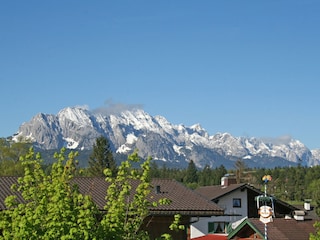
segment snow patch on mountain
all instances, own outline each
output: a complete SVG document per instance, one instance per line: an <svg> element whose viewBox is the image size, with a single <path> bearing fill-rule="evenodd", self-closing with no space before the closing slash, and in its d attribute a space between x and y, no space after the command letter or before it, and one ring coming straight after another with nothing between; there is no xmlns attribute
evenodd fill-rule
<svg viewBox="0 0 320 240"><path fill-rule="evenodd" d="M195 124L189 127L182 124L176 125L172 124L162 116L153 117L141 109L137 108L105 114L101 111L90 112L87 108L79 107L68 107L63 109L56 115L40 113L33 117L30 121L21 125L14 139L21 137L29 137L37 147L44 149L58 149L62 147L73 149L92 149L97 137L102 135L109 139L111 147L117 152L127 154L139 148L139 155L144 158L150 156L154 159L170 162L185 164L192 159L198 167L204 167L205 165L214 166L225 164L232 166L235 160L244 159L249 164L255 164L255 166L265 166L268 161L276 165L276 161L281 159L282 164L298 163L309 166L320 164L320 150L310 151L304 144L299 141L287 136L277 139L262 139L251 137L236 137L228 133L220 133L210 136L200 124Z"/></svg>
<svg viewBox="0 0 320 240"><path fill-rule="evenodd" d="M126 142L129 144L134 144L137 140L138 138L132 133L130 134L128 134L126 139L128 140Z"/></svg>
<svg viewBox="0 0 320 240"><path fill-rule="evenodd" d="M79 143L71 138L63 138L66 142L66 148L71 149L76 149L79 145Z"/></svg>
<svg viewBox="0 0 320 240"><path fill-rule="evenodd" d="M130 152L132 149L124 144L120 146L116 151L116 153L122 153L123 154L130 153Z"/></svg>
<svg viewBox="0 0 320 240"><path fill-rule="evenodd" d="M125 154L126 153L130 153L131 150L132 152L132 147L129 147L134 145L138 139L133 133L129 133L131 134L128 134L126 138L126 142L119 147L116 151L117 153L121 153Z"/></svg>

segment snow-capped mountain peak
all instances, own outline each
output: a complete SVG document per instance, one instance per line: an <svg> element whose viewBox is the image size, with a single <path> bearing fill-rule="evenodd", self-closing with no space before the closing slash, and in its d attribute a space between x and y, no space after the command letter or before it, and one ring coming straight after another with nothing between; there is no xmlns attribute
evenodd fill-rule
<svg viewBox="0 0 320 240"><path fill-rule="evenodd" d="M141 109L124 110L118 113L106 114L99 112L92 112L85 108L79 107L68 107L61 110L57 115L47 114L37 114L27 123L22 124L15 138L19 136L29 137L37 147L44 149L57 149L64 147L75 149L91 149L97 137L102 135L109 139L111 145L115 152L127 154L138 148L140 156L144 158L150 156L155 159L178 164L185 166L192 158L198 167L224 165L231 168L237 159L244 159L248 165L263 166L268 162L270 166L296 164L315 165L320 163L319 151L311 151L300 141L292 139L282 139L278 141L269 141L251 137L236 137L228 133L217 133L211 137L199 123L188 127L181 124L177 125L172 124L163 116L152 116Z"/></svg>
<svg viewBox="0 0 320 240"><path fill-rule="evenodd" d="M60 122L67 121L69 121L79 126L83 126L85 127L92 124L90 117L90 113L87 110L80 107L67 107L58 112L58 117Z"/></svg>

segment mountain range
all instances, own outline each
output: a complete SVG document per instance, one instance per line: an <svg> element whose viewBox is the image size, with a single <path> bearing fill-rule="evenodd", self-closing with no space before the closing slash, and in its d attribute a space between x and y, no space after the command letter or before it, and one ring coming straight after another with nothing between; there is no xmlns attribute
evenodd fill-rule
<svg viewBox="0 0 320 240"><path fill-rule="evenodd" d="M141 158L151 157L159 163L181 167L186 167L189 161L193 160L197 167L201 168L205 166L216 167L223 165L227 168L232 168L237 160L242 159L248 167L264 167L293 166L299 164L305 166L320 165L320 150L311 150L298 140L290 138L285 138L274 140L266 140L253 137L235 137L228 133L218 133L211 135L198 124L187 127L182 124L176 125L172 124L162 116L152 116L141 109L137 108L107 114L100 111L91 111L84 107L65 107L57 115L40 113L36 115L28 122L23 123L19 128L18 132L11 137L16 140L21 137L30 139L36 148L44 150L59 149L63 147L80 151L91 150L97 137L104 136L109 140L111 148L115 153L126 155L137 149Z"/></svg>

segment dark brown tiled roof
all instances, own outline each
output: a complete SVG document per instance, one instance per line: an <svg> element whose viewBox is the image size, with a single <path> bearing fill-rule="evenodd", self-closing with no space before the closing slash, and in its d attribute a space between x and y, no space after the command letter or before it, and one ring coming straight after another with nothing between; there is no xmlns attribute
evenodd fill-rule
<svg viewBox="0 0 320 240"><path fill-rule="evenodd" d="M201 216L208 215L206 216L214 215L218 215L223 214L223 209L218 206L205 198L198 194L194 191L186 187L180 183L174 180L166 179L153 179L152 183L154 187L160 186L160 194L156 194L154 190L152 194L155 200L162 198L169 198L172 202L168 205L164 205L160 206L155 209L150 209L153 211L157 211L161 210L163 214L165 212L169 213L176 211L183 213L183 215L203 215Z"/></svg>
<svg viewBox="0 0 320 240"><path fill-rule="evenodd" d="M6 177L0 177L0 210L5 209L5 206L4 201L6 197L12 195L16 195L17 197L17 201L19 202L23 202L23 199L20 193L18 192L13 192L15 191L11 190L11 186L14 184L17 184L17 181L18 177L4 176Z"/></svg>
<svg viewBox="0 0 320 240"><path fill-rule="evenodd" d="M244 186L247 184L232 184L228 186L215 185L211 186L206 186L200 187L195 190L197 192L203 196L210 200L214 200L223 196Z"/></svg>
<svg viewBox="0 0 320 240"><path fill-rule="evenodd" d="M268 240L308 240L310 233L315 233L315 229L313 226L316 220L310 220L298 221L293 219L276 218L272 220L274 221L267 224L267 230ZM264 235L264 224L258 219L249 219L260 232Z"/></svg>
<svg viewBox="0 0 320 240"><path fill-rule="evenodd" d="M194 191L186 187L177 181L169 179L153 179L152 184L154 188L151 192L150 196L155 201L164 198L171 200L171 204L167 205L163 205L150 209L151 214L158 214L162 215L165 214L172 215L178 213L190 216L200 216L223 215L223 210L217 205L203 197ZM72 181L77 184L81 193L86 195L90 195L101 211L105 204L105 198L108 185L104 177L76 177ZM10 186L17 181L17 177L0 177L0 185L1 189L0 194L0 209L5 209L4 200L6 196L14 194L10 189ZM160 191L156 194L156 186L159 186ZM137 182L132 184L137 186ZM21 201L20 197L17 201Z"/></svg>
<svg viewBox="0 0 320 240"><path fill-rule="evenodd" d="M77 177L73 179L73 182L78 185L79 189L80 192L84 195L90 195L92 199L101 211L104 207L106 202L105 198L107 191L108 186L109 186L104 177Z"/></svg>

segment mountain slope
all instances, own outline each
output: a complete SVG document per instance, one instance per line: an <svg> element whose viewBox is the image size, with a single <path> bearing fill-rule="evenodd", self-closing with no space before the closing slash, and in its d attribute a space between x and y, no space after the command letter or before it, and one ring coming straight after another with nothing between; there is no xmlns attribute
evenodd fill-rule
<svg viewBox="0 0 320 240"><path fill-rule="evenodd" d="M298 140L290 139L280 142L269 142L255 138L235 137L228 133L218 133L211 136L198 124L188 127L181 125L173 125L161 116L152 116L140 109L126 110L119 113L106 115L98 112L91 112L86 109L78 107L68 107L63 109L56 115L39 113L28 122L21 125L18 132L14 137L16 139L21 136L30 138L39 149L58 149L65 147L72 149L87 150L92 148L96 138L102 135L109 138L111 147L118 153L127 154L139 148L139 155L144 158L150 156L154 159L169 163L174 163L184 167L192 159L199 168L207 165L214 167L222 164L228 168L233 167L235 160L244 159L247 165L253 167L278 166L300 164L309 166L320 164L318 151L313 151L314 155L307 147Z"/></svg>

